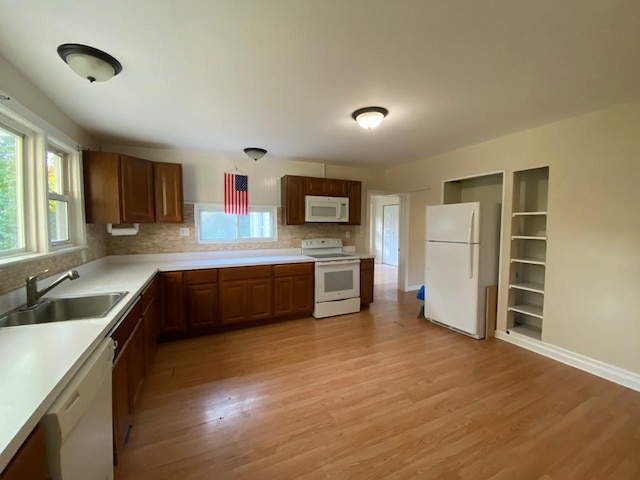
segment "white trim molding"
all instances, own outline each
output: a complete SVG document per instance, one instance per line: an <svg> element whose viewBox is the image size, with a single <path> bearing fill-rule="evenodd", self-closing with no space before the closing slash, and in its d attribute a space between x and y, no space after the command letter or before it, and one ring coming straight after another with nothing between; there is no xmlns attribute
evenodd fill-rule
<svg viewBox="0 0 640 480"><path fill-rule="evenodd" d="M523 336L513 332L509 334L501 331L495 331L495 337L499 339L513 344L576 368L637 391L640 391L640 374L623 369L550 344Z"/></svg>

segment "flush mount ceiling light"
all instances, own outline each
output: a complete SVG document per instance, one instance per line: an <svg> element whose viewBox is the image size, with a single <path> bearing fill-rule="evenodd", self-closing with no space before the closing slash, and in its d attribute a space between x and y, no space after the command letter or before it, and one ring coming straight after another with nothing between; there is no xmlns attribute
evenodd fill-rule
<svg viewBox="0 0 640 480"><path fill-rule="evenodd" d="M385 108L381 107L366 107L357 110L352 113L352 117L362 128L370 130L378 126L387 115L389 111Z"/></svg>
<svg viewBox="0 0 640 480"><path fill-rule="evenodd" d="M245 154L255 161L256 161L262 158L267 152L265 149L256 147L248 147L243 150Z"/></svg>
<svg viewBox="0 0 640 480"><path fill-rule="evenodd" d="M83 78L88 79L91 83L107 81L122 71L122 66L119 61L107 53L89 46L77 44L63 44L58 47L57 51L60 56L69 66L73 71Z"/></svg>

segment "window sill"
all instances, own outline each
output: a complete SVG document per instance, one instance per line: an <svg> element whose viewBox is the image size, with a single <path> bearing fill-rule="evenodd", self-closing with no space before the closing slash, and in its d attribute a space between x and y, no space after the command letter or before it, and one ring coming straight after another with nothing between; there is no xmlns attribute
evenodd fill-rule
<svg viewBox="0 0 640 480"><path fill-rule="evenodd" d="M86 250L89 246L69 246L71 247L58 248L52 251L44 253L26 253L5 257L0 257L0 268L34 261L62 254L70 253L78 251Z"/></svg>

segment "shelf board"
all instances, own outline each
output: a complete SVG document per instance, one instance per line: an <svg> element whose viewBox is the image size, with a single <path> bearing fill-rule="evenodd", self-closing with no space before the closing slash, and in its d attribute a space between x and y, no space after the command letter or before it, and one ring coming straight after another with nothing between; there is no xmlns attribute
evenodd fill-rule
<svg viewBox="0 0 640 480"><path fill-rule="evenodd" d="M527 282L519 283L510 284L508 288L512 288L537 293L544 294L544 284L539 283Z"/></svg>
<svg viewBox="0 0 640 480"><path fill-rule="evenodd" d="M544 266L547 262L543 259L533 258L512 258L511 261L513 263L520 263L538 265Z"/></svg>
<svg viewBox="0 0 640 480"><path fill-rule="evenodd" d="M536 305L522 304L508 307L508 310L511 311L516 312L534 317L541 319L543 319L543 311L542 307Z"/></svg>
<svg viewBox="0 0 640 480"><path fill-rule="evenodd" d="M548 237L544 236L533 236L519 235L515 235L510 238L513 240L537 240L546 241Z"/></svg>
<svg viewBox="0 0 640 480"><path fill-rule="evenodd" d="M541 329L539 329L529 325L518 325L508 329L509 334L514 333L528 337L537 340L541 340Z"/></svg>
<svg viewBox="0 0 640 480"><path fill-rule="evenodd" d="M529 212L513 212L513 217L522 216L546 216L548 212L544 211L531 211Z"/></svg>

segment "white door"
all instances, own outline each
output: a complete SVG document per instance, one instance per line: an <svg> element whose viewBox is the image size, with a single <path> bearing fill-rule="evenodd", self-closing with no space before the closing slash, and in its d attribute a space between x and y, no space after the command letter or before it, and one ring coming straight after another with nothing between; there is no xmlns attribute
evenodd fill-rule
<svg viewBox="0 0 640 480"><path fill-rule="evenodd" d="M383 205L383 216L382 263L391 265L398 266L398 250L399 246L398 242L399 234L399 205Z"/></svg>
<svg viewBox="0 0 640 480"><path fill-rule="evenodd" d="M478 201L471 203L466 203L445 205L427 206L426 211L426 239L430 241L441 241L463 243L478 243L480 236L479 219L480 221L480 205Z"/></svg>
<svg viewBox="0 0 640 480"><path fill-rule="evenodd" d="M478 293L478 264L479 244L469 244L434 242L427 242L426 249L425 296L425 316L436 321L467 333L478 338L484 338L484 317L478 313L483 309Z"/></svg>

